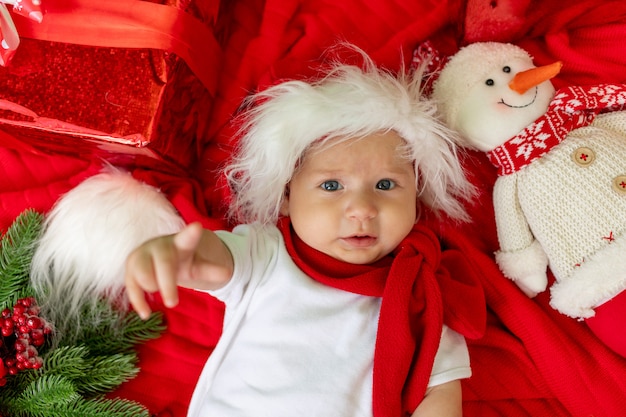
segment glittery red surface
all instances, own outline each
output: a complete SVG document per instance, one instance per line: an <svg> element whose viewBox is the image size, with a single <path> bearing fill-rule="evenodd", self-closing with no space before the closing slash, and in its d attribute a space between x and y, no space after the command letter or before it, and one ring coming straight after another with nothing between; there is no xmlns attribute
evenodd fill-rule
<svg viewBox="0 0 626 417"><path fill-rule="evenodd" d="M121 136L135 134L150 135L150 123L156 110L165 83L160 79L157 67L161 66L161 52L145 50L124 50L109 48L96 48L76 45L24 39L9 66L0 70L0 89L2 98L19 104L43 116ZM4 114L8 118L16 118L16 114Z"/></svg>
<svg viewBox="0 0 626 417"><path fill-rule="evenodd" d="M203 136L202 127L211 109L212 97L183 61L174 55L159 50L94 47L24 38L8 67L0 67L0 98L24 107L41 117L53 119L73 125L76 132L64 133L63 145L85 147L80 141L84 128L101 132L103 141L133 142L136 147L146 147L152 152L183 166L193 163L198 153L198 138ZM31 122L35 119L0 106L0 119ZM198 9L194 4L178 2L176 7L182 8L207 21L210 11ZM27 140L33 130L27 129L22 136ZM42 146L42 141L36 140L36 146Z"/></svg>

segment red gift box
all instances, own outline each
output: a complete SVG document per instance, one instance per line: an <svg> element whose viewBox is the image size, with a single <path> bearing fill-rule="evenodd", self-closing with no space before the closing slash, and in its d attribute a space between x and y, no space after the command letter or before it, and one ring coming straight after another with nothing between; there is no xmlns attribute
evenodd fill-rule
<svg viewBox="0 0 626 417"><path fill-rule="evenodd" d="M212 30L218 12L219 0L161 5L153 2L136 0L49 0L44 3L44 20L39 24L19 16L13 17L22 42L9 65L0 69L0 128L32 144L57 151L89 153L115 160L142 155L189 167L198 153L198 138L202 137L210 114L221 52Z"/></svg>

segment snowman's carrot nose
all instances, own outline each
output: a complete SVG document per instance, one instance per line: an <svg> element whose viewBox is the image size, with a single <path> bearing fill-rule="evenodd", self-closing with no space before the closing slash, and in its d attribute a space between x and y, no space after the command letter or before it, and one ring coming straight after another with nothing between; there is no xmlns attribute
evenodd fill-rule
<svg viewBox="0 0 626 417"><path fill-rule="evenodd" d="M562 67L562 62L558 61L555 63L539 67L528 69L530 70L523 71L516 74L509 84L509 88L521 94L525 93L529 89L540 84L541 83L550 79L557 75L560 71Z"/></svg>

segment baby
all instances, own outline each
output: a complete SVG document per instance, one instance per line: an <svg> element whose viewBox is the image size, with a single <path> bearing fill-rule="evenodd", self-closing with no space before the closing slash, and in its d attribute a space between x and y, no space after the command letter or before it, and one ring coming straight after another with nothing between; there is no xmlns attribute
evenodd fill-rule
<svg viewBox="0 0 626 417"><path fill-rule="evenodd" d="M225 172L234 193L230 214L239 225L231 232L206 230L194 222L178 233L149 240L134 251L126 262L126 285L128 297L135 310L145 319L151 311L144 293L160 292L167 308L178 304L177 286L206 291L226 303L222 337L205 365L190 404L188 416L324 416L461 416L461 380L472 374L462 327L453 321L444 322L446 298L438 282L441 249L435 234L419 222L421 205L454 218L464 218L465 213L459 200L473 191L463 175L449 131L435 118L435 107L420 95L421 74L393 74L376 68L366 56L362 66L336 65L318 82L286 81L254 96L243 118L240 148Z"/></svg>

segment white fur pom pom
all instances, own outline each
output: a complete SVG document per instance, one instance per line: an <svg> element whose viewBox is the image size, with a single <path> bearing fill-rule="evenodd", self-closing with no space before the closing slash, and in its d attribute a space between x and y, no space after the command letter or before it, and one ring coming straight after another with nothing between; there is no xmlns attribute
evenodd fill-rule
<svg viewBox="0 0 626 417"><path fill-rule="evenodd" d="M110 167L101 173L89 178L61 197L46 217L44 228L33 258L31 268L31 282L37 292L44 295L48 309L55 310L56 306L67 315L77 315L86 304L95 303L98 298L104 296L116 302L123 301L125 261L130 252L146 240L159 235L175 233L184 226L184 222L170 202L155 188L135 179L129 173Z"/></svg>

